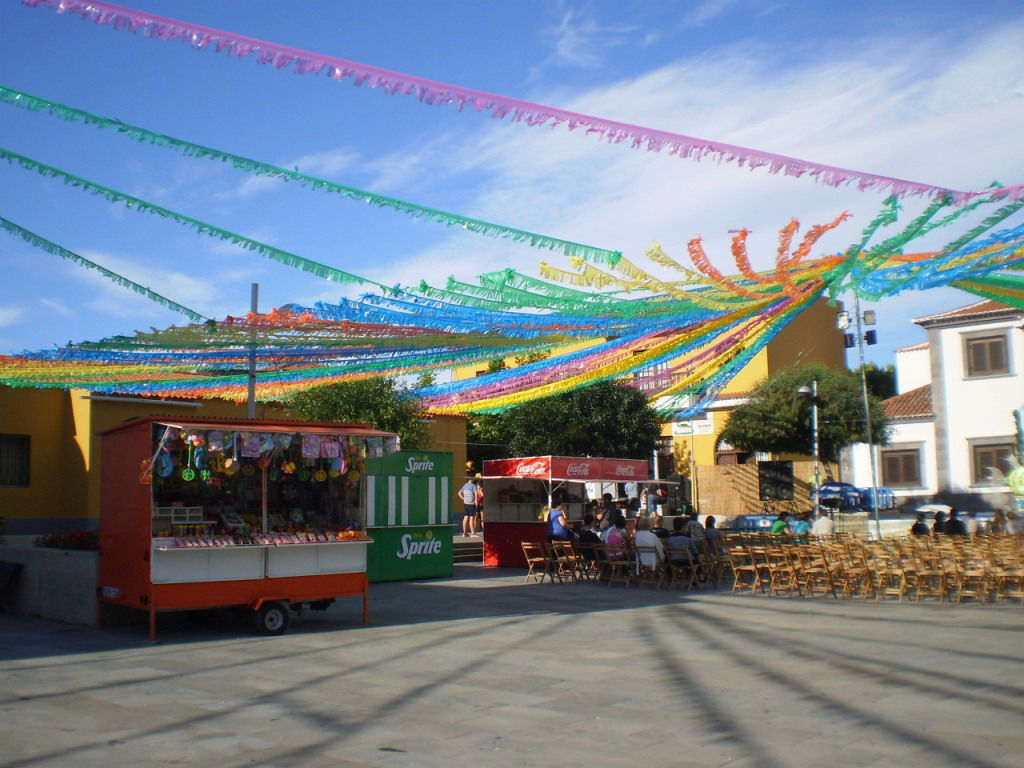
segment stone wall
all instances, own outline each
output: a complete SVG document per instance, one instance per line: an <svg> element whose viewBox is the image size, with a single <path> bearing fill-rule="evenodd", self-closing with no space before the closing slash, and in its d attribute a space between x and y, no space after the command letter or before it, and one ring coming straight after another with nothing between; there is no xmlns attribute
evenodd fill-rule
<svg viewBox="0 0 1024 768"><path fill-rule="evenodd" d="M0 546L0 561L23 564L23 569L13 584L0 595L0 607L9 612L57 620L69 623L95 626L97 617L98 551L72 551L38 547Z"/></svg>
<svg viewBox="0 0 1024 768"><path fill-rule="evenodd" d="M730 521L737 516L764 513L764 502L759 499L758 468L756 464L726 464L722 465L697 465L697 482L698 507L701 514L715 516L719 527L728 527ZM776 508L790 511L801 511L812 508L809 495L811 481L813 477L813 462L795 461L793 465L794 471L794 501L777 503ZM826 468L822 464L822 478L827 478ZM833 475L839 470L833 466Z"/></svg>

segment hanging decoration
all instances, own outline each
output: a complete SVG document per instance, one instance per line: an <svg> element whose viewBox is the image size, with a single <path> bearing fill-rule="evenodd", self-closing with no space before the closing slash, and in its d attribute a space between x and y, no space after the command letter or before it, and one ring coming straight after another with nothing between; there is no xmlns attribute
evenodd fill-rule
<svg viewBox="0 0 1024 768"><path fill-rule="evenodd" d="M122 203L126 208L142 213L151 213L191 229L197 233L220 239L254 252L283 264L315 275L324 279L345 283L357 283L377 286L383 290L389 290L387 286L294 254L215 226L144 200L99 184L0 147L0 159L24 170L37 172L40 176L61 179L64 184L104 198L113 203Z"/></svg>
<svg viewBox="0 0 1024 768"><path fill-rule="evenodd" d="M287 182L295 182L304 189L332 193L344 198L395 211L431 222L457 227L486 237L506 239L533 247L558 251L567 256L575 256L601 263L615 263L621 253L514 228L428 207L344 185L304 173L296 169L290 170L257 160L193 143L51 101L0 85L0 105L16 106L31 112L41 112L53 117L102 129L112 129L119 135L129 139L178 152L186 157L219 161L237 170Z"/></svg>
<svg viewBox="0 0 1024 768"><path fill-rule="evenodd" d="M484 364L489 360L541 352L551 357L484 376L473 376L412 391L434 413L499 412L530 400L617 378L643 390L662 415L685 418L702 410L792 319L822 296L850 291L869 299L948 284L1019 307L1024 305L1024 225L990 232L1020 205L1004 205L943 247L924 253L905 252L912 241L962 219L961 209L942 215L953 201L947 196L900 228L898 201L890 199L844 252L813 257L810 253L824 231L841 226L846 215L809 229L797 245L799 225L794 219L780 229L774 267L760 271L752 269L744 229L736 233L730 246L739 274L729 276L714 266L701 246L689 245L692 267L681 265L657 245L647 252L652 265L669 269L682 279L660 278L640 264L622 258L607 272L574 256L560 273L577 276L578 289L505 270L483 274L476 285L451 279L443 290L422 284L311 307L291 305L266 313L116 337L0 359L0 383L10 386L65 388L166 397L217 397L240 401L248 395L244 365L256 349L258 399L282 400L315 385L369 376L410 374ZM971 204L977 208L997 202L996 195ZM594 290L597 285L615 285L615 291Z"/></svg>
<svg viewBox="0 0 1024 768"><path fill-rule="evenodd" d="M381 89L390 94L413 96L426 105L453 105L459 111L489 112L492 118L524 123L530 126L564 127L571 131L644 150L692 160L711 159L753 169L764 168L770 173L810 179L829 186L855 185L860 190L880 190L897 197L916 195L941 198L949 194L957 204L965 203L988 192L966 192L799 159L792 157L588 115L436 81L339 58L322 55L95 0L21 0L26 6L53 8L59 13L72 13L99 24L160 40L179 40L198 50L212 49L241 59L254 54L258 62L279 69L292 68L297 74L324 74L336 81L351 79L355 85ZM1013 199L1024 197L1024 184L1000 189L997 196Z"/></svg>
<svg viewBox="0 0 1024 768"><path fill-rule="evenodd" d="M119 286L127 288L173 311L183 314L195 322L210 323L214 321L145 287L78 254L64 248L0 216L0 227L10 234L20 237L33 247L96 271Z"/></svg>

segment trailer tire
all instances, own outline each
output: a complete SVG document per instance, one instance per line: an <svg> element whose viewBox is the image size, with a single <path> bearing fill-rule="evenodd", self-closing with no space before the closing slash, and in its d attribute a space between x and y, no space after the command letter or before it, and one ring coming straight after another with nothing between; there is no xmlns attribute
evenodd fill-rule
<svg viewBox="0 0 1024 768"><path fill-rule="evenodd" d="M289 622L288 608L283 602L275 601L269 601L262 604L256 613L255 618L256 631L262 635L281 635L287 630Z"/></svg>

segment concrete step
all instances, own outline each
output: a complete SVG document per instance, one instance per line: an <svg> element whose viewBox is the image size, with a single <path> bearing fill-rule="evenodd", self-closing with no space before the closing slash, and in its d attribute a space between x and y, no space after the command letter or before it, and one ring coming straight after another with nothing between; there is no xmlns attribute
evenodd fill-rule
<svg viewBox="0 0 1024 768"><path fill-rule="evenodd" d="M456 563L461 563L482 562L483 556L483 543L481 538L474 538L457 536L453 542L453 561Z"/></svg>

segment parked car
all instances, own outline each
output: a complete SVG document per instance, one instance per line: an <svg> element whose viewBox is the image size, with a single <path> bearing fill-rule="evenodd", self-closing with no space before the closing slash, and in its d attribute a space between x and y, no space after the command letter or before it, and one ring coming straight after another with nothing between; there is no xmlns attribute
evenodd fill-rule
<svg viewBox="0 0 1024 768"><path fill-rule="evenodd" d="M817 492L819 505L837 511L851 510L860 507L861 492L853 484L842 482L828 482L821 485Z"/></svg>
<svg viewBox="0 0 1024 768"><path fill-rule="evenodd" d="M877 500L877 508L880 510L888 510L893 509L897 506L895 492L890 488L878 486L874 490L876 491L875 496ZM859 489L860 499L859 506L864 509L869 510L873 509L872 502L872 488L868 487Z"/></svg>

